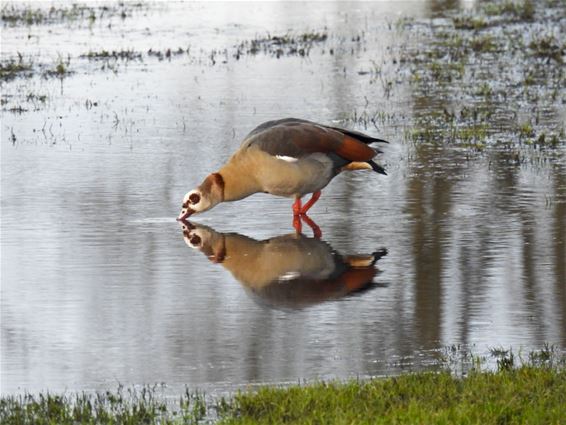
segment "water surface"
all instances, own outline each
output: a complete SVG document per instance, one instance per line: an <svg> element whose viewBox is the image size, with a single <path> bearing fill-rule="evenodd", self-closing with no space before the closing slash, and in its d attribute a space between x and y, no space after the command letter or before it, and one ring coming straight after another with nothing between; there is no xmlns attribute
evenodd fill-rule
<svg viewBox="0 0 566 425"><path fill-rule="evenodd" d="M378 63L384 76L395 74L399 50L406 37L396 24L403 15L425 20L437 15L436 2L402 3L340 3L314 3L194 4L152 4L121 18L2 28L2 59L21 52L48 66L60 55L70 55L73 73L61 79L35 76L2 83L2 97L9 102L2 112L1 392L75 390L164 382L175 388L228 389L251 383L292 382L301 379L382 375L437 366L443 347L459 344L481 353L494 346L535 349L547 342L566 349L566 281L564 240L566 233L566 167L562 155L547 156L527 147L522 162L504 148L473 156L459 145L411 142L405 137L415 119L437 109L443 98L422 98L422 88L401 80L390 88L369 71ZM361 172L338 176L326 189L310 215L322 231L322 240L315 239L307 225L302 236L293 235L291 201L260 194L236 203L222 205L194 220L194 226L207 226L207 232L236 246L224 251L237 265L192 245L181 225L175 221L184 194L221 166L250 130L265 120L291 116L355 128L390 140L381 159L389 176ZM324 30L329 38L304 56L295 53L277 58L268 52L234 58L235 45L267 34L301 34ZM116 61L114 72L77 56L100 49L167 50L191 45L191 53L165 60L144 56L144 60ZM18 114L6 108L29 93L47 95L49 100ZM366 109L392 116L366 128L347 118ZM271 275L279 262L276 257L296 262ZM562 113L558 108L549 115L555 126ZM470 5L447 2L457 9ZM276 247L265 255L267 244Z"/></svg>

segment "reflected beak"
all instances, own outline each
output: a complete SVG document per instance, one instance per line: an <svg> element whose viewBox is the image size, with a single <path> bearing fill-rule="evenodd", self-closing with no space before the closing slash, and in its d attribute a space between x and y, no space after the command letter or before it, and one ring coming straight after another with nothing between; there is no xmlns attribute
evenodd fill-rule
<svg viewBox="0 0 566 425"><path fill-rule="evenodd" d="M192 230L196 229L196 226L191 223L191 222L187 220L183 220L179 219L178 221L182 224L184 233L185 232L189 232Z"/></svg>
<svg viewBox="0 0 566 425"><path fill-rule="evenodd" d="M196 211L189 209L191 208L186 208L188 209L183 209L180 214L177 218L177 221L181 221L185 220Z"/></svg>

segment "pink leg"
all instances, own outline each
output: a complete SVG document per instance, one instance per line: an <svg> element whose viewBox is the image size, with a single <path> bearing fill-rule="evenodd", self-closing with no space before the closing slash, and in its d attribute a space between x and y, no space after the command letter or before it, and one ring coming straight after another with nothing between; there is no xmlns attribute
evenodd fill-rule
<svg viewBox="0 0 566 425"><path fill-rule="evenodd" d="M297 234L301 234L302 232L302 224L301 219L299 215L294 215L293 222L293 226L295 229Z"/></svg>
<svg viewBox="0 0 566 425"><path fill-rule="evenodd" d="M306 214L309 209L317 202L321 195L321 191L317 191L312 194L312 195L311 199L301 208L300 209L300 214Z"/></svg>
<svg viewBox="0 0 566 425"><path fill-rule="evenodd" d="M296 200L293 205L292 207L294 216L299 216L301 213L301 198L296 198Z"/></svg>

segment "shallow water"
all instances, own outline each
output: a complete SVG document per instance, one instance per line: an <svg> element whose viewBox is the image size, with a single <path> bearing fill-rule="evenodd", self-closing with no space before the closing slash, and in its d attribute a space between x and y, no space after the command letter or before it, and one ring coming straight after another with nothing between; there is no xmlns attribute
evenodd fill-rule
<svg viewBox="0 0 566 425"><path fill-rule="evenodd" d="M302 379L380 375L437 366L443 347L461 344L480 353L497 346L529 350L550 343L566 350L566 168L563 157L526 149L521 162L505 148L478 155L448 144L410 143L403 135L418 114L434 109L434 99L423 99L413 86L397 82L391 89L365 75L378 62L384 75L395 73L392 59L406 36L395 27L401 15L425 19L436 14L435 3L304 3L300 9L284 4L152 4L125 19L98 20L92 25L82 23L3 27L2 57L22 52L48 64L59 54L70 54L72 74L62 79L35 77L2 83L2 96L12 102L30 93L48 94L48 101L21 113L2 110L1 392L114 388L119 383L130 385L163 382L175 388L229 389L252 383L296 381ZM348 116L364 107L397 116L362 131L390 140L381 159L389 176L361 172L339 176L328 186L310 216L322 230L322 241L316 240L306 223L302 239L293 235L291 201L262 195L219 207L195 219L192 226L207 226L199 242L222 239L224 251L193 249L187 231L175 220L183 195L224 162L250 130L263 121L290 115L349 127ZM313 46L309 56L245 55L237 61L232 55L236 44L270 33L281 34L328 31L328 41ZM117 72L99 70L100 64L78 59L78 55L97 49L173 49L191 44L192 54L161 61L153 58L117 63ZM223 59L210 60L212 49L229 49ZM365 265L352 270L353 255ZM550 114L558 123L564 111ZM374 265L368 255L381 252Z"/></svg>

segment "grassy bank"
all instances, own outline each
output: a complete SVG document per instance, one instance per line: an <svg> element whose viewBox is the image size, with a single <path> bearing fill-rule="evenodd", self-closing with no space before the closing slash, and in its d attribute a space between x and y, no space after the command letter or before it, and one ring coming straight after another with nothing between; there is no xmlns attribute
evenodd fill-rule
<svg viewBox="0 0 566 425"><path fill-rule="evenodd" d="M566 417L566 371L525 366L511 371L473 373L465 379L458 379L447 372L414 374L394 378L336 384L321 383L312 386L277 389L266 387L255 393L238 395L231 406L231 416L224 421L228 424L285 423L320 423L355 424L373 423L442 424L453 423L462 424L561 423Z"/></svg>
<svg viewBox="0 0 566 425"><path fill-rule="evenodd" d="M217 422L223 424L335 423L340 424L389 423L420 423L497 424L534 423L559 424L566 418L566 363L564 357L551 350L531 353L526 361L519 361L511 352L495 350L491 354L497 361L497 370L482 370L480 361L474 358L465 377L458 377L451 371L414 373L395 377L343 382L325 382L287 387L265 386L256 391L240 392L228 399L208 399L202 394L186 391L174 403L164 397L160 386L131 389L120 387L117 391L92 394L48 394L13 396L4 396L0 401L0 423L8 425L29 424L190 424Z"/></svg>

